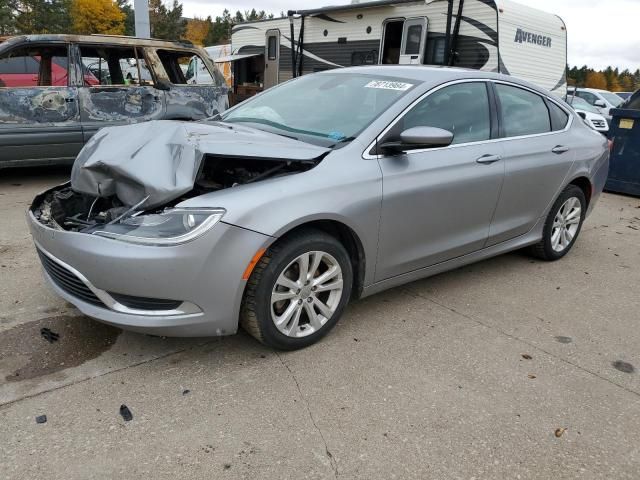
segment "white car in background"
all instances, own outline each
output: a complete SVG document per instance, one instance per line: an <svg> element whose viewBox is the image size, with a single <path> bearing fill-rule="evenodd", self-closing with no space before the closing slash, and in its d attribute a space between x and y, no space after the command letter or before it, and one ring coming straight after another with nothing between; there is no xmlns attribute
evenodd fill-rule
<svg viewBox="0 0 640 480"><path fill-rule="evenodd" d="M569 87L567 95L569 97L573 96L575 90L575 95L585 100L589 104L597 108L600 114L606 118L609 123L611 120L610 109L617 108L625 101L622 98L614 93L604 90L588 88L579 88Z"/></svg>
<svg viewBox="0 0 640 480"><path fill-rule="evenodd" d="M579 116L584 119L587 124L599 132L605 134L609 132L609 124L605 117L600 114L598 109L590 104L582 98L577 96L569 96L567 99L567 103L569 103Z"/></svg>

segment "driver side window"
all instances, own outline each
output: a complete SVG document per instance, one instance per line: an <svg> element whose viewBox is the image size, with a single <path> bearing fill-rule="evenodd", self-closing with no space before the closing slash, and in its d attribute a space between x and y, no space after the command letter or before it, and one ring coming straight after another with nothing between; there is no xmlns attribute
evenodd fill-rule
<svg viewBox="0 0 640 480"><path fill-rule="evenodd" d="M491 118L487 88L485 82L473 82L452 85L441 89L430 95L419 103L403 117L403 130L419 126L437 127L449 131L455 135L452 144L466 143L486 140L490 139L491 131Z"/></svg>

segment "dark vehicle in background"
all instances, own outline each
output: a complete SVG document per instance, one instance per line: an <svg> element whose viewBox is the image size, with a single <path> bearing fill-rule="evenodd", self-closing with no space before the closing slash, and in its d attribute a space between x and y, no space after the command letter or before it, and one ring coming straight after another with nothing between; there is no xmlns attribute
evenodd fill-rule
<svg viewBox="0 0 640 480"><path fill-rule="evenodd" d="M630 96L619 108L622 109L640 110L640 90L638 90Z"/></svg>
<svg viewBox="0 0 640 480"><path fill-rule="evenodd" d="M9 38L0 44L0 168L58 163L72 163L82 147L100 128L162 119L183 120L200 120L224 111L228 106L227 87L222 76L204 51L188 42L174 42L113 36L32 35ZM204 85L188 84L182 69L196 55L209 71L215 82Z"/></svg>
<svg viewBox="0 0 640 480"><path fill-rule="evenodd" d="M623 99L623 100L627 100L629 97L633 95L633 92L616 92L614 93Z"/></svg>

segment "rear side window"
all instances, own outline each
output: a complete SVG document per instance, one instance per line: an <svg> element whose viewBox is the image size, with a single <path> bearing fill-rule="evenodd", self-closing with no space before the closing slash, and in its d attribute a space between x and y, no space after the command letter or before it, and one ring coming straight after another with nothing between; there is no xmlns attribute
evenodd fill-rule
<svg viewBox="0 0 640 480"><path fill-rule="evenodd" d="M502 115L502 124L505 137L511 137L544 133L551 132L551 123L548 109L543 98L535 93L516 87L500 84L496 84L497 93L500 103Z"/></svg>
<svg viewBox="0 0 640 480"><path fill-rule="evenodd" d="M196 74L208 80L203 83L211 83L212 79L217 79L216 74L209 71L205 63L199 55L195 55L191 52L163 50L157 50L157 54L171 83L175 85L194 84L199 83L196 79ZM198 71L191 77L189 73L189 66L192 59L197 59L197 63Z"/></svg>
<svg viewBox="0 0 640 480"><path fill-rule="evenodd" d="M548 101L547 104L551 121L552 130L555 131L563 130L566 126L569 119L569 115L562 109L553 102Z"/></svg>
<svg viewBox="0 0 640 480"><path fill-rule="evenodd" d="M598 98L597 96L589 92L583 91L578 91L577 90L576 95L586 100L589 104L594 105Z"/></svg>
<svg viewBox="0 0 640 480"><path fill-rule="evenodd" d="M453 144L465 143L486 140L490 139L491 131L490 111L487 88L484 82L472 82L452 85L441 89L425 98L403 117L403 129L419 126L427 126L441 128L449 131L454 134Z"/></svg>
<svg viewBox="0 0 640 480"><path fill-rule="evenodd" d="M68 86L68 63L66 46L30 46L15 49L5 53L0 59L0 87L14 87L19 88L45 86Z"/></svg>

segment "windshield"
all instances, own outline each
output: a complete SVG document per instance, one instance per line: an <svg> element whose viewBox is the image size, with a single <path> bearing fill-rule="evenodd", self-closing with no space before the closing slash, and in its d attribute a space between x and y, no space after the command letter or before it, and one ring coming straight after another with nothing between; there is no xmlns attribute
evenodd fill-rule
<svg viewBox="0 0 640 480"><path fill-rule="evenodd" d="M243 122L252 123L254 127L285 134L307 142L327 146L348 142L356 136L392 104L414 87L417 82L413 80L400 79L359 74L323 73L305 76L272 89L222 115L222 120L226 122Z"/></svg>
<svg viewBox="0 0 640 480"><path fill-rule="evenodd" d="M599 92L601 96L605 98L609 103L615 107L618 107L623 101L623 99L617 95L613 93L609 92Z"/></svg>
<svg viewBox="0 0 640 480"><path fill-rule="evenodd" d="M591 113L600 114L599 110L580 97L569 97L568 100L570 104L575 109L579 109Z"/></svg>

